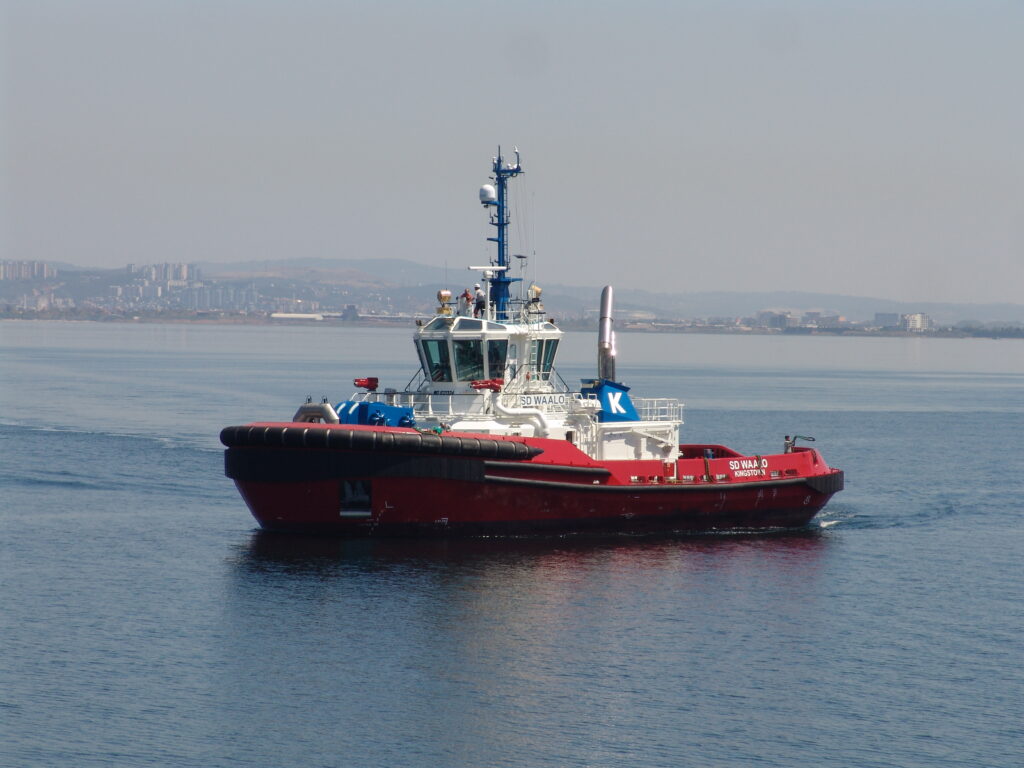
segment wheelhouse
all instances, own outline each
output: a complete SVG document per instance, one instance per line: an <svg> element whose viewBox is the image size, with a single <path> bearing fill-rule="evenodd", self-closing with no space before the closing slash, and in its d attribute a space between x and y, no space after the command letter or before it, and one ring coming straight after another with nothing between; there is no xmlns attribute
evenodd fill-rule
<svg viewBox="0 0 1024 768"><path fill-rule="evenodd" d="M424 390L468 388L474 381L500 379L507 383L517 381L538 384L549 382L556 376L554 363L562 331L549 322L530 324L507 324L467 317L438 316L420 329L414 340L420 362Z"/></svg>

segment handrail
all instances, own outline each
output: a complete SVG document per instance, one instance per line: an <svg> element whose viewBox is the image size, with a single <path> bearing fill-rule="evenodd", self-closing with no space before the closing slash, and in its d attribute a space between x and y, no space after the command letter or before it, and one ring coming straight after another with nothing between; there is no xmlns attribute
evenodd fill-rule
<svg viewBox="0 0 1024 768"><path fill-rule="evenodd" d="M555 386L557 392L559 383L562 386L561 392L568 393L572 391L570 387L553 366L548 373L547 377L538 377L530 380L546 382ZM533 371L533 366L528 363L521 363L518 367L513 370L511 375L507 380L505 390L515 392L517 391L513 384L517 384L523 381L526 377L520 377L520 373L525 369L528 371Z"/></svg>
<svg viewBox="0 0 1024 768"><path fill-rule="evenodd" d="M448 416L457 414L478 415L493 413L487 402L478 392L439 394L408 389L400 392L355 392L350 399L359 402L386 402L393 405L411 407L417 412L432 415ZM633 398L632 402L637 412L639 422L682 422L683 404L673 398ZM567 399L538 406L544 413L595 413L599 408L600 401L593 396L570 390L560 375L559 382L565 389L558 391L557 384L551 394L568 395ZM497 396L508 399L508 407L515 407L516 398L523 394L528 394L506 385L505 389ZM595 402L598 406L583 406L582 402Z"/></svg>

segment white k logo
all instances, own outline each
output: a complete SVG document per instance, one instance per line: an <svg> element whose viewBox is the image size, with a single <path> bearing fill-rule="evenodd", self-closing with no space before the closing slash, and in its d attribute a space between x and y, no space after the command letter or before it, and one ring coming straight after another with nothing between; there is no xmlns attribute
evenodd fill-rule
<svg viewBox="0 0 1024 768"><path fill-rule="evenodd" d="M608 392L608 409L611 414L625 414L627 410L619 403L623 394L622 392Z"/></svg>

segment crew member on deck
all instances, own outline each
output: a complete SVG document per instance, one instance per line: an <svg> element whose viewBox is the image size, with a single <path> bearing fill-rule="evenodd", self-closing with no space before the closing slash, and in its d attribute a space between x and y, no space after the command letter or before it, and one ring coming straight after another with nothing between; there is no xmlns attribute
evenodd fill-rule
<svg viewBox="0 0 1024 768"><path fill-rule="evenodd" d="M458 298L458 314L461 316L468 316L473 305L474 300L473 295L467 287Z"/></svg>
<svg viewBox="0 0 1024 768"><path fill-rule="evenodd" d="M475 294L474 317L483 317L485 312L486 299L485 294L479 283L474 285Z"/></svg>

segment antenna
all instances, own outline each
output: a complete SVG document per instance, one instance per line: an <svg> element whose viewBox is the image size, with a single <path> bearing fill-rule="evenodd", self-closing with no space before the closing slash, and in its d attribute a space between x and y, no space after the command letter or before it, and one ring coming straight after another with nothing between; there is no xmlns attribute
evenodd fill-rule
<svg viewBox="0 0 1024 768"><path fill-rule="evenodd" d="M526 275L527 263L528 256L524 254L513 254L513 258L519 260L520 269L520 273L525 279ZM521 280L520 291L520 300L525 300L525 295L524 289L525 287L525 280Z"/></svg>
<svg viewBox="0 0 1024 768"><path fill-rule="evenodd" d="M509 216L507 204L507 181L523 173L518 148L514 149L516 159L514 164L504 162L499 144L497 156L493 158L492 167L495 192L493 197L482 188L480 198L481 204L489 208L497 208L491 213L490 222L497 230L496 237L486 239L497 244L497 255L494 264L496 274L489 279L491 300L495 310L494 319L500 322L511 319L509 304L509 288L511 283L522 279L509 277L507 271L509 266L507 228L509 224Z"/></svg>

